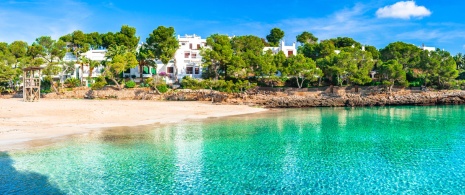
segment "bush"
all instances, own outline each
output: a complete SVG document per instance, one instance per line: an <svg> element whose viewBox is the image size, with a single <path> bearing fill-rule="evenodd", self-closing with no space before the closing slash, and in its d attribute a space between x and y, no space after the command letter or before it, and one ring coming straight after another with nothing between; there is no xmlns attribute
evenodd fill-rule
<svg viewBox="0 0 465 195"><path fill-rule="evenodd" d="M146 87L153 87L154 79L151 77L144 80L144 82Z"/></svg>
<svg viewBox="0 0 465 195"><path fill-rule="evenodd" d="M157 90L161 93L166 93L168 90L168 86L165 84L160 84L156 86Z"/></svg>
<svg viewBox="0 0 465 195"><path fill-rule="evenodd" d="M91 86L92 91L93 90L99 90L103 88L107 83L105 78L103 76L99 76L101 77L97 77L95 80L95 84L94 82Z"/></svg>
<svg viewBox="0 0 465 195"><path fill-rule="evenodd" d="M76 78L69 78L65 80L65 83L68 87L73 88L78 87L82 84L81 83L80 79Z"/></svg>
<svg viewBox="0 0 465 195"><path fill-rule="evenodd" d="M133 88L137 85L136 84L133 80L131 80L127 82L126 81L125 86L127 88Z"/></svg>
<svg viewBox="0 0 465 195"><path fill-rule="evenodd" d="M204 83L196 79L194 79L188 76L186 76L182 79L181 83L181 87L184 89L190 89L195 90L200 89L204 89L205 87Z"/></svg>

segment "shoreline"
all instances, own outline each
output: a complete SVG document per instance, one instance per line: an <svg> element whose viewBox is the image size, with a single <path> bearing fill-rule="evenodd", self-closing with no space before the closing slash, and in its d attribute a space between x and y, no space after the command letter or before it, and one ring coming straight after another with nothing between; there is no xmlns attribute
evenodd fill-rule
<svg viewBox="0 0 465 195"><path fill-rule="evenodd" d="M93 100L71 99L42 99L38 102L23 102L20 98L0 99L0 151L8 151L34 147L27 144L34 142L41 142L45 140L52 140L63 137L89 133L95 131L101 131L116 127L154 126L158 124L162 125L214 118L257 113L266 111L269 109L253 107L242 105L215 105L208 102L183 102L149 101L125 100Z"/></svg>

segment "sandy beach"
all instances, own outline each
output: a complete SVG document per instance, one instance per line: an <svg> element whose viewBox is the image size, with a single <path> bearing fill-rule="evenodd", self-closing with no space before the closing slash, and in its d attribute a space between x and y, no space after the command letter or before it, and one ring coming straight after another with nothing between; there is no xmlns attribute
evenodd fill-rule
<svg viewBox="0 0 465 195"><path fill-rule="evenodd" d="M0 151L5 151L13 148L18 150L18 145L32 141L54 138L76 134L81 134L96 130L112 127L127 126L133 126L176 123L191 120L205 119L212 117L219 117L255 113L265 111L266 109L234 105L213 105L208 102L175 102L153 101L119 100L78 100L68 99L64 100L50 99L43 99L38 102L23 102L22 99L0 99Z"/></svg>

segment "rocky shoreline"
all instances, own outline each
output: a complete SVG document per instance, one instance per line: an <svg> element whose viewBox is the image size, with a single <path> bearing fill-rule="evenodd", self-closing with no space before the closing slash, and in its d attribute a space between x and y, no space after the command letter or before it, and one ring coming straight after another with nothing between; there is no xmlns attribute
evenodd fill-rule
<svg viewBox="0 0 465 195"><path fill-rule="evenodd" d="M241 105L258 106L268 108L291 108L314 107L351 107L374 106L409 105L444 105L465 104L465 91L459 90L430 91L426 92L420 90L400 89L390 93L382 93L377 89L363 89L356 93L350 88L342 88L329 92L329 89L316 91L302 90L295 89L286 91L252 90L247 92L230 94L207 90L177 90L164 94L156 94L152 91L145 88L139 89L127 89L119 91L111 89L101 90L92 90L85 88L59 93L42 94L42 98L51 99L107 99L130 100L154 100L177 101L210 101L217 104L224 104ZM5 96L2 98L10 98L12 97L21 98L22 94L15 94L17 95Z"/></svg>
<svg viewBox="0 0 465 195"><path fill-rule="evenodd" d="M465 91L440 91L438 92L431 92L400 94L401 93L381 94L364 96L359 94L346 94L341 96L337 95L298 96L297 95L289 96L279 96L275 97L271 96L254 96L249 105L256 105L271 108L291 108L314 107L353 107L376 106L408 105L448 105L465 104Z"/></svg>

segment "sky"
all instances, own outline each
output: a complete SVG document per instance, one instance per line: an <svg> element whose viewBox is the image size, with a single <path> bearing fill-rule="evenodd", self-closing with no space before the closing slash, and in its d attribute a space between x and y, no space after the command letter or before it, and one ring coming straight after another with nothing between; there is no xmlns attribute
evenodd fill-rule
<svg viewBox="0 0 465 195"><path fill-rule="evenodd" d="M277 27L284 31L286 44L293 44L296 36L304 31L311 32L321 40L339 37L350 37L363 44L384 48L391 42L401 41L417 45L429 46L447 50L452 54L465 53L465 14L465 1L449 0L436 1L432 0L403 1L395 0L366 0L352 1L330 0L302 0L268 1L252 0L218 1L208 0L196 1L179 0L173 1L147 0L0 0L0 42L6 42L10 43L16 40L21 40L31 43L39 36L49 36L56 39L75 30L81 30L86 33L95 32L103 33L119 31L122 25L128 25L137 28L137 34L143 42L154 29L161 25L166 26L173 26L179 35L192 34L200 35L205 38L212 34L243 35L254 35L265 38L272 28Z"/></svg>

